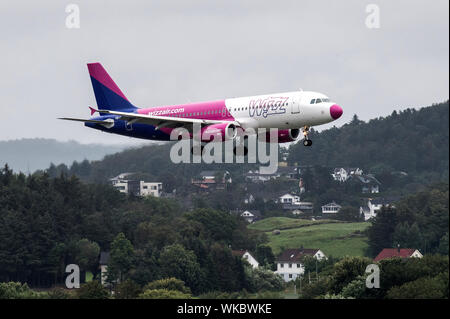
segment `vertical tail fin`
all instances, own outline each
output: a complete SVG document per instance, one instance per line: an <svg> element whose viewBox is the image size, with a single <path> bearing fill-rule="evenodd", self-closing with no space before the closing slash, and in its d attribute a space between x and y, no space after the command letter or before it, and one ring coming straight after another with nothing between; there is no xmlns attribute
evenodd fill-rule
<svg viewBox="0 0 450 319"><path fill-rule="evenodd" d="M131 104L100 63L90 63L87 64L93 88L98 107L100 110L102 109L118 111L131 111L137 108Z"/></svg>

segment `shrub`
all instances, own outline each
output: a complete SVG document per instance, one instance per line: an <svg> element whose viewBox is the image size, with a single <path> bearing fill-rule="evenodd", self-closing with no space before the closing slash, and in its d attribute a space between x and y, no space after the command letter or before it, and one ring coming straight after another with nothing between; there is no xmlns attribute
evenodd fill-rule
<svg viewBox="0 0 450 319"><path fill-rule="evenodd" d="M144 299L190 299L191 295L174 290L162 289L148 289L143 292L143 293L139 295L139 298Z"/></svg>
<svg viewBox="0 0 450 319"><path fill-rule="evenodd" d="M26 283L23 284L19 282L4 282L0 284L0 299L39 299L48 298L48 294L44 292L37 292L30 289Z"/></svg>
<svg viewBox="0 0 450 319"><path fill-rule="evenodd" d="M167 278L151 282L146 285L143 290L147 290L164 289L178 291L187 294L191 294L191 291L189 287L186 287L183 281L173 277L169 278Z"/></svg>
<svg viewBox="0 0 450 319"><path fill-rule="evenodd" d="M79 300L80 299L108 299L109 295L108 291L104 288L100 282L96 280L91 281L85 284L81 285L80 289L77 290Z"/></svg>

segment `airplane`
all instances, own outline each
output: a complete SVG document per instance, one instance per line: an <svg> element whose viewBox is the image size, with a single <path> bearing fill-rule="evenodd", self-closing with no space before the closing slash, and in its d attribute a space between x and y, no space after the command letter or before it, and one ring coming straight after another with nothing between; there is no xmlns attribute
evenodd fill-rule
<svg viewBox="0 0 450 319"><path fill-rule="evenodd" d="M309 129L313 126L321 125L337 120L343 113L343 109L322 93L301 90L292 92L270 94L193 103L161 106L146 108L139 108L131 103L115 83L100 63L88 63L87 65L97 104L97 109L90 107L91 119L67 118L58 119L83 122L87 127L111 133L138 138L163 141L169 141L172 130L182 127L192 132L193 125L198 123L201 127L201 143L207 143L212 141L212 135L218 136L222 141L235 139L237 134L237 128L254 132L260 128L278 128L278 143L294 142L299 139L301 128L303 135L303 146L311 146L312 142L308 137ZM266 142L270 142L268 135L265 136ZM91 117L98 112L99 116Z"/></svg>

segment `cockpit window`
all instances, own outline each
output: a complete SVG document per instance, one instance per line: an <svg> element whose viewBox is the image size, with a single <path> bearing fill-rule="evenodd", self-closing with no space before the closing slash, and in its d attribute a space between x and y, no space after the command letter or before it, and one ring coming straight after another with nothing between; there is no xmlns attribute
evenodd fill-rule
<svg viewBox="0 0 450 319"><path fill-rule="evenodd" d="M322 100L318 98L317 100L316 98L316 104L319 103L323 102L322 101Z"/></svg>
<svg viewBox="0 0 450 319"><path fill-rule="evenodd" d="M315 103L315 99L312 99L310 103L310 104L314 104Z"/></svg>

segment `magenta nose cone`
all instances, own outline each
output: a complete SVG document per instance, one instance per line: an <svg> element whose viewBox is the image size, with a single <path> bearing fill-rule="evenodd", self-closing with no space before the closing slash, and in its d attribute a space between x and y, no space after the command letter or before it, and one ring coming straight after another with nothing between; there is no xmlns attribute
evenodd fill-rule
<svg viewBox="0 0 450 319"><path fill-rule="evenodd" d="M331 117L335 120L339 118L340 118L343 113L343 110L339 105L335 104L330 107L330 113Z"/></svg>

